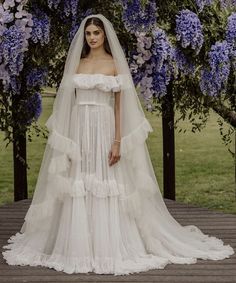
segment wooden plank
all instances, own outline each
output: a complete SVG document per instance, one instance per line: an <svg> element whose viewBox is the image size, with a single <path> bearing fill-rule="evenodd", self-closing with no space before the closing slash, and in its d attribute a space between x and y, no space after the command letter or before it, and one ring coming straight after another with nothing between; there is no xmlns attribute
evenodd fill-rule
<svg viewBox="0 0 236 283"><path fill-rule="evenodd" d="M214 276L205 276L201 277L197 276L175 276L177 275L171 276L161 276L139 275L120 276L104 275L76 275L72 274L70 275L44 276L28 276L1 276L0 283L5 282L9 283L18 282L53 282L51 281L58 282L117 282L131 282L129 281L138 282L161 282L182 283L189 282L193 283L197 282L206 283L216 283L220 282L223 283L235 283L235 276L230 276L230 275L222 277Z"/></svg>
<svg viewBox="0 0 236 283"><path fill-rule="evenodd" d="M200 282L212 283L225 282L236 283L236 254L228 258L220 261L206 260L198 260L196 264L185 265L177 264L169 264L163 269L156 269L124 276L104 275L98 275L93 273L83 274L74 274L70 275L40 266L36 267L26 266L9 266L1 256L0 259L0 283L27 282L51 282L110 282L143 282L141 283L149 282L189 283ZM224 243L236 247L236 215L232 214L226 214L216 211L212 211L207 208L199 208L193 205L184 204L169 200L165 200L167 206L170 212L177 221L183 225L195 225L199 228L206 234L222 239ZM23 223L25 215L30 205L31 200L24 200L19 202L10 204L0 207L0 239L1 251L3 251L2 246L7 244L7 239L19 231Z"/></svg>

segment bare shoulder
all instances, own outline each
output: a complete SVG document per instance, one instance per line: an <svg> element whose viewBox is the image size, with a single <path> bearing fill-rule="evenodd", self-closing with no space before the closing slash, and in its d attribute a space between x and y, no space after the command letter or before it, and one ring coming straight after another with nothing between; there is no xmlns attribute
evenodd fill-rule
<svg viewBox="0 0 236 283"><path fill-rule="evenodd" d="M111 56L110 57L108 61L109 61L110 68L112 69L112 73L115 75L117 75L116 66L114 58Z"/></svg>
<svg viewBox="0 0 236 283"><path fill-rule="evenodd" d="M80 73L81 69L83 69L83 68L86 63L86 58L81 58L79 64L77 68L76 73Z"/></svg>

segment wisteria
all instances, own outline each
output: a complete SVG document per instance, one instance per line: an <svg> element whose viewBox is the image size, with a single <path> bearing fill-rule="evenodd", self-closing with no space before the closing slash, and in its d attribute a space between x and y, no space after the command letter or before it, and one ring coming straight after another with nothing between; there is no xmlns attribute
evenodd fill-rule
<svg viewBox="0 0 236 283"><path fill-rule="evenodd" d="M46 85L47 71L45 68L36 68L32 70L30 70L30 71L26 78L26 83L28 87L32 87L39 86L39 87L44 86Z"/></svg>
<svg viewBox="0 0 236 283"><path fill-rule="evenodd" d="M22 1L15 1L9 0L0 5L0 34L1 38L0 45L0 70L1 68L0 77L4 86L4 91L8 90L10 86L14 90L12 91L18 92L19 88L18 87L14 89L14 83L11 84L12 76L17 75L22 70L23 66L24 53L28 50L28 39L30 38L33 24L32 19L32 15L23 9L23 3L16 4ZM15 19L11 9L12 7L16 8Z"/></svg>
<svg viewBox="0 0 236 283"><path fill-rule="evenodd" d="M155 26L156 20L156 13L157 9L156 4L154 0L148 1L144 4L139 0L135 0L131 1L127 0L120 0L121 3L123 7L123 12L122 19L124 23L127 30L132 33L146 31L153 27L154 24Z"/></svg>
<svg viewBox="0 0 236 283"><path fill-rule="evenodd" d="M198 8L199 12L202 12L205 6L210 6L213 2L215 0L195 0L195 2Z"/></svg>
<svg viewBox="0 0 236 283"><path fill-rule="evenodd" d="M22 51L24 51L24 42L25 44L24 37L24 32L21 28L16 26L17 25L12 25L10 28L6 29L2 36L2 58L4 62L8 64L9 73L11 73L11 75L15 75L19 73L22 69L23 65L23 62Z"/></svg>
<svg viewBox="0 0 236 283"><path fill-rule="evenodd" d="M219 94L224 91L227 83L230 71L230 57L229 59L230 51L229 47L228 42L225 41L221 42L216 42L211 48L208 58L209 67L207 70L206 68L202 70L201 75L200 86L202 93L210 95L215 96Z"/></svg>
<svg viewBox="0 0 236 283"><path fill-rule="evenodd" d="M144 33L136 33L137 39L137 48L133 55L132 53L132 59L130 65L132 73L135 79L134 78L135 83L139 83L140 87L140 91L146 102L149 107L149 101L152 96L157 96L159 97L165 95L167 91L166 87L175 71L174 56L174 50L167 38L165 32L159 28L155 28L149 36Z"/></svg>
<svg viewBox="0 0 236 283"><path fill-rule="evenodd" d="M197 55L200 51L203 44L204 40L201 22L200 21L197 15L191 11L187 9L179 12L179 13L176 17L176 37L177 41L180 41L183 48L187 48L189 45L192 49L196 50L195 51Z"/></svg>
<svg viewBox="0 0 236 283"><path fill-rule="evenodd" d="M174 49L174 55L175 61L177 65L178 70L183 74L186 75L193 74L195 71L195 67L191 60L187 58L187 56L183 53L181 49L177 47L177 48Z"/></svg>
<svg viewBox="0 0 236 283"><path fill-rule="evenodd" d="M155 71L158 72L161 70L164 63L172 61L174 57L174 51L165 33L162 29L158 28L157 28L152 32L153 36L153 42L151 50L153 55L155 55L153 57L155 61Z"/></svg>
<svg viewBox="0 0 236 283"><path fill-rule="evenodd" d="M32 20L34 24L32 30L32 36L31 38L34 43L36 43L40 42L40 43L42 46L46 44L48 44L49 40L50 32L50 20L46 13L36 8L34 11Z"/></svg>
<svg viewBox="0 0 236 283"><path fill-rule="evenodd" d="M226 31L226 39L228 43L233 49L234 45L236 48L236 13L233 13L232 15L228 17L228 19Z"/></svg>
<svg viewBox="0 0 236 283"><path fill-rule="evenodd" d="M222 9L229 8L235 8L236 6L236 0L220 0L220 5Z"/></svg>
<svg viewBox="0 0 236 283"><path fill-rule="evenodd" d="M48 0L48 4L49 8L53 9L59 9L58 5L59 6L60 4L60 7L63 6L61 10L63 10L63 13L68 17L70 15L75 16L77 15L78 7L79 0L62 0L64 1L58 0Z"/></svg>
<svg viewBox="0 0 236 283"><path fill-rule="evenodd" d="M59 4L60 4L61 0L48 0L48 4L49 8L53 8L57 9Z"/></svg>
<svg viewBox="0 0 236 283"><path fill-rule="evenodd" d="M27 113L27 117L28 119L26 123L27 125L31 124L33 119L37 120L39 118L42 111L42 100L41 96L39 92L36 92L30 97L29 98L26 102L26 104L24 112Z"/></svg>
<svg viewBox="0 0 236 283"><path fill-rule="evenodd" d="M78 4L78 0L66 0L62 1L64 2L64 12L66 16L69 16L71 13L74 17L77 13Z"/></svg>
<svg viewBox="0 0 236 283"><path fill-rule="evenodd" d="M78 16L76 17L73 16L72 18L72 22L70 31L68 35L68 41L71 42L74 37L76 33L79 28L81 20L82 19L88 16L89 15L93 14L93 10L92 9L88 9L84 12L80 13L79 18Z"/></svg>

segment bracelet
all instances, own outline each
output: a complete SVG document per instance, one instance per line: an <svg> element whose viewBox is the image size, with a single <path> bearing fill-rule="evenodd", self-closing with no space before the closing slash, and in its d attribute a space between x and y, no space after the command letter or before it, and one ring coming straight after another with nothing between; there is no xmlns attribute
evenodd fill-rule
<svg viewBox="0 0 236 283"><path fill-rule="evenodd" d="M120 143L121 141L120 140L116 140L115 138L114 142Z"/></svg>

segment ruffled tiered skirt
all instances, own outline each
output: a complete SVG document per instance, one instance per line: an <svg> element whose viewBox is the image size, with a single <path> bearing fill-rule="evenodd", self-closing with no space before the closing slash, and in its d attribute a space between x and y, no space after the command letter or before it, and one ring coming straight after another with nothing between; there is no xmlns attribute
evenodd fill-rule
<svg viewBox="0 0 236 283"><path fill-rule="evenodd" d="M108 157L114 137L115 126L114 111L111 106L104 104L78 104L73 107L70 134L72 139L78 146L73 155L67 156L68 160L60 159L56 164L51 164L51 172L57 171L64 167L63 162L69 166L69 175L62 174L51 179L48 189L54 198L52 209L48 217L41 222L35 223L35 230L22 234L18 233L10 238L9 243L5 248L10 249L2 253L9 264L18 265L44 266L68 273L81 273L94 272L100 274L113 274L118 275L163 268L169 263L195 263L197 258L223 259L233 253L231 246L224 246L221 240L205 235L194 226L181 227L170 215L166 219L167 212L155 206L155 198L144 196L139 207L140 197L137 191L138 182L141 186L143 181L148 188L148 179L142 178L142 172L135 176L131 165L121 158L114 166L109 166ZM148 214L138 215L141 206ZM35 213L32 205L31 217Z"/></svg>

